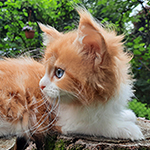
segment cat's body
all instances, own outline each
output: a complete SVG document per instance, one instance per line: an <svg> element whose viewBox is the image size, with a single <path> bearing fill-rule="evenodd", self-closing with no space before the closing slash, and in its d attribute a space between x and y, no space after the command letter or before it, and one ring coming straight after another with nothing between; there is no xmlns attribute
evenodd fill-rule
<svg viewBox="0 0 150 150"><path fill-rule="evenodd" d="M136 123L136 116L131 110L127 109L127 103L131 98L134 95L132 89L132 80L129 74L129 62L131 58L127 53L123 52L122 36L117 36L115 32L106 30L94 20L90 14L86 10L79 8L78 11L80 15L80 20L78 29L64 34L57 31L54 28L40 24L40 26L44 33L44 42L46 46L45 59L45 64L46 72L43 78L41 79L40 84L41 89L44 94L49 97L54 98L60 97L60 109L59 118L57 125L61 126L62 133L67 134L83 134L100 136L104 136L110 138L118 138L135 140L139 140L144 138L142 133Z"/></svg>
<svg viewBox="0 0 150 150"><path fill-rule="evenodd" d="M52 122L54 118L54 114L49 114L51 107L44 99L40 90L39 86L39 82L41 78L44 74L45 70L42 64L39 63L30 58L21 58L17 59L12 59L0 60L0 136L7 136L11 135L22 136L31 136L34 134L39 134L48 128L46 126Z"/></svg>
<svg viewBox="0 0 150 150"><path fill-rule="evenodd" d="M57 31L53 28L45 26L41 24L41 28L45 33L45 38L46 50L44 59L45 67L36 61L29 59L11 59L0 61L0 122L0 136L12 134L23 136L29 132L29 135L40 133L50 128L50 127L55 121L56 116L52 113L56 110L56 107L52 107L43 99L42 92L48 100L55 100L57 105L60 98L59 120L55 123L61 127L62 133L67 134L84 134L100 136L104 136L110 138L119 138L135 140L139 140L144 138L139 128L136 124L136 116L132 111L127 109L127 103L133 95L132 88L132 80L129 74L129 56L123 52L122 36L116 36L115 32L111 31L107 31L96 22L86 10L79 9L80 17L81 17L78 29L64 34ZM38 83L40 84L41 92L39 88Z"/></svg>
<svg viewBox="0 0 150 150"><path fill-rule="evenodd" d="M131 90L130 87L126 87L126 85L122 85L121 89L119 94L116 94L116 96L109 100L109 102L104 105L104 104L99 103L88 106L74 105L75 104L70 105L66 104L61 104L61 112L60 110L58 125L62 126L62 132L65 134L85 134L95 136L102 136L112 138L116 138L136 140L143 138L143 137L139 128L136 124L136 117L134 113L130 110L129 110L122 106L123 101L129 96L127 90ZM122 94L127 94L123 98Z"/></svg>

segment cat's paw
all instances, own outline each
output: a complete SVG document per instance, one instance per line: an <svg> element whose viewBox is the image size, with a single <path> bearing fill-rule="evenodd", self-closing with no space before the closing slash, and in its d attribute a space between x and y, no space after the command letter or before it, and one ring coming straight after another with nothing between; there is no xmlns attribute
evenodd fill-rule
<svg viewBox="0 0 150 150"><path fill-rule="evenodd" d="M121 117L122 117L124 121L130 121L135 123L137 120L137 118L135 114L132 110L126 109L127 110L123 110L121 113Z"/></svg>
<svg viewBox="0 0 150 150"><path fill-rule="evenodd" d="M140 129L135 123L131 122L126 122L128 123L124 124L124 126L119 129L119 133L121 138L126 139L131 139L132 141L137 140L143 140L144 138L144 137Z"/></svg>
<svg viewBox="0 0 150 150"><path fill-rule="evenodd" d="M140 140L144 139L144 137L140 129L136 124L137 119L133 111L131 110L124 110L123 112L122 110L122 115L121 115L124 121L124 122L121 123L120 125L121 125L120 129L121 131L119 132L122 132L124 137L126 138L126 137L132 140Z"/></svg>

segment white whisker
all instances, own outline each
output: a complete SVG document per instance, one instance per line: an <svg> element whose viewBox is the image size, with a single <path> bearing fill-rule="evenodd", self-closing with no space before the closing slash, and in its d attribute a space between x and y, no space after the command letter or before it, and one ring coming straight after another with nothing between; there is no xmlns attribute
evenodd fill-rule
<svg viewBox="0 0 150 150"><path fill-rule="evenodd" d="M45 99L39 106L35 107L37 109L46 103Z"/></svg>
<svg viewBox="0 0 150 150"><path fill-rule="evenodd" d="M82 85L82 88L80 90L76 87L74 87L75 92L76 91L74 95L75 97L79 99L83 99L84 101L88 100L86 98L82 92L83 92L84 87Z"/></svg>
<svg viewBox="0 0 150 150"><path fill-rule="evenodd" d="M60 98L59 97L57 103L56 103L56 99L55 98L50 111L48 112L48 115L46 114L47 116L45 117L45 114L41 117L44 118L43 121L38 126L36 126L36 130L32 133L32 135L38 130L39 133L40 131L47 129L50 126L56 121L57 117L55 116L55 118L53 119L53 121L49 124L47 126L44 127L39 129L38 128L43 125L42 124L48 119L49 116L51 115L52 112L54 111L58 106L60 101ZM49 107L48 107L48 110L49 110ZM39 123L39 120L38 123ZM46 110L47 111L47 110ZM44 117L45 117L45 118ZM41 120L41 119L40 120Z"/></svg>
<svg viewBox="0 0 150 150"><path fill-rule="evenodd" d="M47 112L46 112L48 110L48 108L46 109L45 113L42 116L40 119L34 126L29 129L30 131L34 130L35 128L38 128L40 126L38 125L42 119L47 115ZM42 121L42 122L44 122ZM38 125L38 126L37 126Z"/></svg>
<svg viewBox="0 0 150 150"><path fill-rule="evenodd" d="M53 110L56 110L54 109L58 108L57 111L57 113L55 117L52 122L49 122L51 123L46 126L38 130L38 131L47 132L45 131L50 130L54 125L54 122L58 120L57 119L59 112L60 107L59 106L60 101L60 97L58 97L58 100ZM50 112L49 114L51 114ZM50 126L51 128L49 128ZM45 129L46 129L47 130L45 130ZM41 133L42 132L40 132L40 133ZM44 130L44 131L43 131L43 130Z"/></svg>

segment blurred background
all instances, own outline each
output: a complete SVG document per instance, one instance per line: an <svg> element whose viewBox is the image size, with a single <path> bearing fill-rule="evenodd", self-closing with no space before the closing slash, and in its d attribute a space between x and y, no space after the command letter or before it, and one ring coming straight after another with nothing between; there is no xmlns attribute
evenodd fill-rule
<svg viewBox="0 0 150 150"><path fill-rule="evenodd" d="M48 24L54 27L60 31L66 31L71 30L76 27L78 23L79 17L77 13L72 6L76 4L82 5L86 7L94 17L102 23L108 28L114 29L119 34L124 34L125 36L124 42L126 47L125 50L128 50L135 55L134 56L131 62L133 75L135 79L135 96L131 102L129 102L129 107L135 112L137 116L146 118L150 120L150 52L150 1L144 0L60 0L0 0L0 54L1 58L5 56L6 57L16 57L24 55L29 55L37 59L41 58L44 52L42 41L42 32L39 27L37 22L40 22L44 24Z"/></svg>

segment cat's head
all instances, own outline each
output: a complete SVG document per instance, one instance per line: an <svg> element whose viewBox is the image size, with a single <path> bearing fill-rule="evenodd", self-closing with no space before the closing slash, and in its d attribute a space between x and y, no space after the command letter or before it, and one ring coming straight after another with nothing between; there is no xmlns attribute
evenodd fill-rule
<svg viewBox="0 0 150 150"><path fill-rule="evenodd" d="M107 102L116 92L119 88L120 82L124 82L128 77L127 72L128 68L127 68L126 64L129 60L127 56L123 51L121 40L122 40L123 36L116 36L115 32L106 30L94 20L92 16L85 10L81 8L77 8L80 15L80 20L79 25L77 30L71 31L67 33L60 33L55 29L51 27L40 24L40 26L44 33L44 43L46 46L45 56L44 60L46 72L43 78L41 79L40 84L41 89L44 94L51 98L55 98L60 96L61 102L75 103L79 104L79 103L87 105L95 101Z"/></svg>

